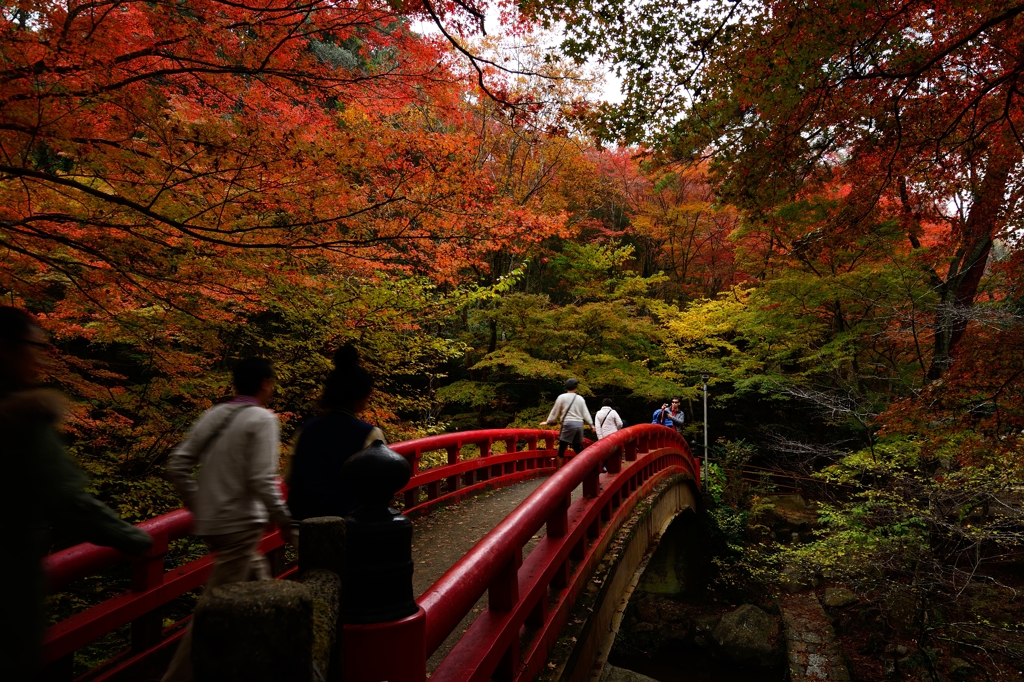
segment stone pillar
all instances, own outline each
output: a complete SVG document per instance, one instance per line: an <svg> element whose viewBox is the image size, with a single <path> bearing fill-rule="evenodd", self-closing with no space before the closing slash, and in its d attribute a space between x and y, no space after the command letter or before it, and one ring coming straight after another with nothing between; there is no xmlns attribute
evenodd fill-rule
<svg viewBox="0 0 1024 682"><path fill-rule="evenodd" d="M315 670L318 674L317 679L323 679L331 682L341 679L341 660L342 652L339 644L341 580L335 572L319 568L304 571L298 580L309 589L313 608L313 624L312 659Z"/></svg>
<svg viewBox="0 0 1024 682"><path fill-rule="evenodd" d="M360 505L346 520L346 544L342 619L345 624L369 624L399 621L417 613L418 608L413 598L412 584L413 564L411 555L412 523L389 505L396 494L410 480L411 470L408 461L379 440L344 463L342 474L359 496Z"/></svg>
<svg viewBox="0 0 1024 682"><path fill-rule="evenodd" d="M392 499L409 481L412 472L405 458L388 448L379 440L346 462L341 473L359 493L360 505L346 520L346 547L342 619L344 623L342 636L343 676L345 682L426 682L426 613L414 602L412 589L411 522L390 506Z"/></svg>
<svg viewBox="0 0 1024 682"><path fill-rule="evenodd" d="M335 573L340 576L344 574L346 539L346 525L343 518L332 516L305 519L301 522L299 536L298 557L300 573L315 569L324 569Z"/></svg>
<svg viewBox="0 0 1024 682"><path fill-rule="evenodd" d="M302 585L286 581L273 580L225 584L216 588L203 597L196 609L193 624L193 662L195 682L309 682L312 676L313 626L313 603L309 589Z"/></svg>
<svg viewBox="0 0 1024 682"><path fill-rule="evenodd" d="M342 653L340 642L340 611L346 540L346 527L343 517L316 517L303 520L300 526L298 549L299 581L310 589L313 602L314 623L313 644L313 665L320 678L333 682L341 679Z"/></svg>

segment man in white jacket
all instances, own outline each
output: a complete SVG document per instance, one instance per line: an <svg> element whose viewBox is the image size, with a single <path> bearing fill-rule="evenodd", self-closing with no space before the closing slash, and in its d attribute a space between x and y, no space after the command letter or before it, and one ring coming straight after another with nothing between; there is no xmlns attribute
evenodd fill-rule
<svg viewBox="0 0 1024 682"><path fill-rule="evenodd" d="M577 394L578 382L576 378L570 378L565 381L566 391L558 397L546 420L540 423L541 427L561 421L561 430L559 436L559 448L556 461L556 467L560 469L564 463L564 455L567 448L571 445L576 454L582 451L584 425L593 428L593 422L585 401L582 397Z"/></svg>
<svg viewBox="0 0 1024 682"><path fill-rule="evenodd" d="M168 474L194 518L194 530L216 554L213 571L204 589L204 593L222 584L271 578L269 565L257 550L268 520L276 523L287 541L293 542L293 524L278 485L279 434L277 416L265 408L274 390L274 372L269 362L260 358L248 358L239 362L234 371L235 399L208 409L192 427L187 437L173 452L167 466ZM191 633L190 629L183 639L162 682L184 682L192 680L191 651ZM194 479L192 472L197 463L202 466Z"/></svg>

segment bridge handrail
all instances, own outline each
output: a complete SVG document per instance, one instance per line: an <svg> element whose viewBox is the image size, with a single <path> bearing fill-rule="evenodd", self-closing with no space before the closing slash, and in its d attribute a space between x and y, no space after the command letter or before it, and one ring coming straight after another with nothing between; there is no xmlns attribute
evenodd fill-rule
<svg viewBox="0 0 1024 682"><path fill-rule="evenodd" d="M548 451L552 449L558 432L538 429L492 429L476 431L442 434L393 444L389 446L410 461L414 474L418 472L420 459L423 453L453 448L460 449L464 445L492 444L498 441L508 441L511 433L513 439L528 440L545 440ZM42 562L50 590L60 590L76 580L95 574L129 559L126 555L117 550L88 543L81 543L46 556ZM192 529L192 514L186 509L179 509L142 522L135 525L155 537L165 535L169 542L188 536ZM451 464L462 461L457 449ZM481 456L489 456L489 450L485 453L482 448ZM439 470L443 467L432 467L430 471Z"/></svg>
<svg viewBox="0 0 1024 682"><path fill-rule="evenodd" d="M469 612L480 598L511 570L514 577L522 549L545 524L564 508L572 491L583 483L585 497L597 497L601 463L617 461L620 454L631 448L635 456L638 443L644 442L650 451L649 440L672 445L692 458L688 445L675 431L659 425L645 424L620 431L587 448L549 478L428 589L417 601L426 613L426 644L428 657L436 650ZM695 462L690 461L690 469L699 486L699 470Z"/></svg>
<svg viewBox="0 0 1024 682"><path fill-rule="evenodd" d="M488 445L501 441L531 439L539 440L546 439L547 450L553 450L558 432L554 430L538 429L486 429L472 431L445 433L396 443L389 446L406 457L418 459L422 453L445 450L454 446L487 443ZM483 451L480 456L488 456Z"/></svg>
<svg viewBox="0 0 1024 682"><path fill-rule="evenodd" d="M192 514L183 508L142 522L137 526L154 536L154 547L146 557L133 560L116 550L85 543L61 550L44 558L43 565L50 590L61 590L75 581L128 561L132 561L132 586L130 591L79 612L47 629L43 658L50 664L129 620L133 622L133 646L156 647L160 641L160 613L147 611L201 585L212 568L208 556L199 558L166 573L164 561L169 542L185 537L192 532ZM558 431L535 429L495 429L446 434L397 443L390 446L408 459L415 474L399 496L404 496L406 511L427 509L436 504L451 502L485 488L515 483L548 472L553 464ZM438 450L447 450L449 463L418 471L422 454ZM274 529L261 542L261 551L278 555L283 551L283 539ZM135 640L135 618L153 621L149 626L140 623L140 632L152 632L155 626L157 635ZM463 460L460 451L467 445L477 445L480 457ZM505 442L506 454L491 455L491 444ZM136 650L133 660L145 655L143 650ZM516 445L525 441L526 449L517 451ZM285 568L274 561L276 573ZM284 571L278 576L287 576L291 571ZM538 448L539 441L544 441L544 448ZM448 490L440 489L445 482Z"/></svg>
<svg viewBox="0 0 1024 682"><path fill-rule="evenodd" d="M49 588L54 591L59 590L77 580L97 573L128 559L126 555L112 548L99 546L89 543L82 543L46 556L43 561L43 566ZM166 535L169 542L189 535L192 525L192 514L184 509L179 509L140 523L135 525L155 537Z"/></svg>

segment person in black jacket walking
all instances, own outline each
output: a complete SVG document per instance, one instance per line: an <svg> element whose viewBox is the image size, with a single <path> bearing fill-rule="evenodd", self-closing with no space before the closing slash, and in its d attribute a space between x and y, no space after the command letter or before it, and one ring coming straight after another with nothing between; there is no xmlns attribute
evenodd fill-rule
<svg viewBox="0 0 1024 682"><path fill-rule="evenodd" d="M0 667L6 680L33 680L40 666L44 615L43 603L44 579L41 561L51 545L50 530L58 530L62 536L115 548L131 556L143 555L152 547L152 537L124 520L84 490L88 480L68 456L55 428L66 412L66 400L58 392L35 388L45 362L46 336L28 312L4 305L0 310L0 458L8 484L4 491L6 507L16 513L15 533L8 538L0 568L0 583L6 587L0 629Z"/></svg>
<svg viewBox="0 0 1024 682"><path fill-rule="evenodd" d="M303 426L297 442L291 463L288 504L293 516L297 520L322 516L347 516L357 507L357 497L341 474L343 464L352 456L378 440L385 441L380 428L360 419L358 415L366 410L374 385L373 377L359 362L358 352L351 346L344 346L335 353L335 368L327 378L320 404L325 413L310 420Z"/></svg>

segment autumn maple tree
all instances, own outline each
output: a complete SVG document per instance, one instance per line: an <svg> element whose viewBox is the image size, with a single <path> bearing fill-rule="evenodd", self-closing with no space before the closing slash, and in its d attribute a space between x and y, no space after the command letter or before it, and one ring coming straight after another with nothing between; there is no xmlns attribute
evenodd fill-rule
<svg viewBox="0 0 1024 682"><path fill-rule="evenodd" d="M151 474L197 412L225 390L226 369L240 354L258 352L277 359L284 379L280 408L286 419L309 413L333 346L354 339L394 377L413 376L453 352L451 343L424 337L422 329L448 305L439 285L453 290L487 270L495 250L514 253L564 228L564 216L496 188L478 103L491 100L504 72L453 47L466 45L484 7L463 3L258 3L215 2L16 2L0 9L0 253L0 291L5 301L34 310L61 347L50 376L75 398L73 452L94 462L102 478L119 487ZM121 488L113 496L135 518L147 515L148 491L137 500ZM411 28L419 20L436 21L446 33L423 36ZM379 416L388 420L404 403L397 398Z"/></svg>
<svg viewBox="0 0 1024 682"><path fill-rule="evenodd" d="M607 110L602 120L608 134L649 141L676 159L710 158L719 196L746 212L749 220L762 222L774 249L791 252L812 248L829 233L851 236L871 231L890 220L900 223L908 248L921 251L922 266L938 296L926 378L938 379L956 357L995 239L1008 237L1018 220L1019 184L1016 170L1021 158L1021 100L1018 84L1022 72L1020 6L1008 1L937 4L912 0L873 2L798 2L722 1L684 6L611 1L589 10L576 3L544 3L536 9L539 16L568 18L567 51L578 56L595 53L614 63L624 79L625 103ZM836 185L849 188L834 213L811 232L794 237L772 227L779 210ZM927 246L922 235L930 230L939 233Z"/></svg>
<svg viewBox="0 0 1024 682"><path fill-rule="evenodd" d="M707 167L712 209L736 212L728 249L743 275L732 290L664 312L668 354L688 377L707 370L732 434L753 422L761 457L811 472L825 467L827 480L849 486L841 500L822 510L823 526L816 541L783 554L786 560L857 587L863 599L861 614L874 613L867 628L842 620L871 644L902 613L919 655L903 666L917 666L925 679L941 680L951 656L964 656L987 679L1010 679L1020 665L1019 616L1010 605L1019 589L1020 515L1014 501L1021 474L1022 405L1020 236L1024 114L1020 84L1024 69L1023 6L1009 0L968 2L729 0L689 3L560 0L526 4L533 17L566 25L563 52L582 60L599 58L623 79L624 102L600 108L592 122L604 138L641 144L661 161L662 173ZM858 678L881 665L857 648ZM671 212L644 218L664 234Z"/></svg>
<svg viewBox="0 0 1024 682"><path fill-rule="evenodd" d="M552 229L481 191L488 181L472 165L473 133L458 124L469 115L460 103L463 76L443 41L412 34L408 21L424 7L396 11L386 3L237 4L213 1L187 4L128 2L54 4L25 2L4 9L0 109L2 244L7 254L3 288L16 291L51 274L75 292L67 298L114 313L135 307L138 298L195 312L183 292L225 298L261 287L261 254L274 253L270 260L325 258L335 265L367 271L367 263L386 263L448 276L500 240ZM225 260L240 263L229 282L221 275Z"/></svg>

